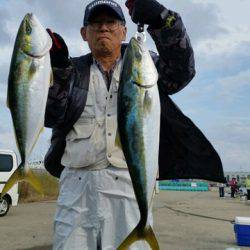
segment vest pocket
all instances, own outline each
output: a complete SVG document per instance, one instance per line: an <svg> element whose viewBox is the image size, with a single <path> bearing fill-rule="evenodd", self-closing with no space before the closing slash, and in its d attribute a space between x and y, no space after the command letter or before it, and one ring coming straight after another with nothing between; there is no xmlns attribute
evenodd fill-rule
<svg viewBox="0 0 250 250"><path fill-rule="evenodd" d="M83 112L80 118L79 119L80 122L84 120L84 119L88 119L95 118L95 111L94 98L91 93L88 93L88 94L85 107Z"/></svg>
<svg viewBox="0 0 250 250"><path fill-rule="evenodd" d="M87 139L91 137L95 128L95 121L94 117L90 117L81 117L75 124L70 132L67 137L67 140L72 141L79 139Z"/></svg>
<svg viewBox="0 0 250 250"><path fill-rule="evenodd" d="M96 156L95 145L93 142L93 137L95 132L96 122L94 118L85 118L83 119L79 119L76 123L73 128L67 136L66 141L66 147L65 154L63 159L66 165L72 167L79 168L88 166L96 162Z"/></svg>

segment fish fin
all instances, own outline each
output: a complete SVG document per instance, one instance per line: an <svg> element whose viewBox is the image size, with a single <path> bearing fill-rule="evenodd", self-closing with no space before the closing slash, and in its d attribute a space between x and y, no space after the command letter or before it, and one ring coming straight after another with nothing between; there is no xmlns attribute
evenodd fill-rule
<svg viewBox="0 0 250 250"><path fill-rule="evenodd" d="M122 146L119 133L117 128L115 139L115 146L120 147L118 148L122 149Z"/></svg>
<svg viewBox="0 0 250 250"><path fill-rule="evenodd" d="M139 234L138 225L127 237L120 245L117 249L118 250L125 250L129 249L130 246L135 242L139 240L141 240L140 233Z"/></svg>
<svg viewBox="0 0 250 250"><path fill-rule="evenodd" d="M4 186L4 187L1 193L1 198L14 186L17 182L22 180L23 174L23 168L22 170L23 165L22 162L19 166L10 177L7 182Z"/></svg>
<svg viewBox="0 0 250 250"><path fill-rule="evenodd" d="M36 63L33 59L29 69L28 75L28 79L31 80L36 72L37 72L37 68L38 68Z"/></svg>
<svg viewBox="0 0 250 250"><path fill-rule="evenodd" d="M44 127L43 126L40 130L39 135L44 131Z"/></svg>
<svg viewBox="0 0 250 250"><path fill-rule="evenodd" d="M44 127L42 127L37 135L37 138L36 136L35 141L32 147L31 146L31 150L28 152L31 153L32 152L39 138L40 134L44 131Z"/></svg>
<svg viewBox="0 0 250 250"><path fill-rule="evenodd" d="M146 91L145 94L143 104L144 113L147 113L147 115L150 111L152 106L152 99L148 91Z"/></svg>
<svg viewBox="0 0 250 250"><path fill-rule="evenodd" d="M125 250L129 249L130 246L137 241L141 241L143 240L147 242L153 250L158 250L160 249L155 235L151 226L149 224L145 229L141 229L141 228L138 223L137 227L128 235L128 236L121 244L117 249L118 250Z"/></svg>
<svg viewBox="0 0 250 250"><path fill-rule="evenodd" d="M160 249L158 243L158 242L155 235L153 230L151 226L149 224L145 230L145 235L146 233L145 239L148 243L150 245L151 249L158 250Z"/></svg>
<svg viewBox="0 0 250 250"><path fill-rule="evenodd" d="M31 169L28 169L27 171L23 169L24 165L25 164L21 163L8 180L3 189L1 193L1 199L17 182L22 181L26 181L30 183L34 188L37 191L43 195L43 189L41 184L37 177L34 174Z"/></svg>

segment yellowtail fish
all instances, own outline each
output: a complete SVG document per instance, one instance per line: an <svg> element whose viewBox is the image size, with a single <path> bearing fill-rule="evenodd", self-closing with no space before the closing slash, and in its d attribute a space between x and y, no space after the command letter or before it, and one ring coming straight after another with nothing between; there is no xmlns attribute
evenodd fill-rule
<svg viewBox="0 0 250 250"><path fill-rule="evenodd" d="M121 74L120 83L118 93L118 128L121 144L128 167L132 182L135 195L138 203L140 214L140 220L135 228L121 244L118 248L118 250L128 249L133 243L140 240L144 240L149 244L151 248L155 250L159 249L158 243L152 228L148 221L149 211L152 205L153 194L158 170L158 157L159 143L160 121L160 103L157 83L158 79L158 74L149 52L145 46L144 40L139 37L133 37L130 41L124 56L123 68Z"/></svg>
<svg viewBox="0 0 250 250"><path fill-rule="evenodd" d="M11 112L17 144L21 158L21 162L19 166L6 183L1 194L2 198L14 184L19 181L28 181L38 192L43 193L42 187L39 181L35 176L27 164L28 159L43 127L44 127L44 117L51 76L51 68L49 51L52 45L52 42L50 37L35 15L31 14L27 14L22 21L17 34L11 62L8 83L8 97L7 104Z"/></svg>

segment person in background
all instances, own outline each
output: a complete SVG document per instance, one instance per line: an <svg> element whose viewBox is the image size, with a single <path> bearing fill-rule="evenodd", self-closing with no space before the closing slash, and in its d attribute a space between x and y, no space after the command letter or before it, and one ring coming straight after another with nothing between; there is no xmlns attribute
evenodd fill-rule
<svg viewBox="0 0 250 250"><path fill-rule="evenodd" d="M237 190L238 186L238 185L237 181L235 177L233 177L229 184L230 185L231 193L231 198L235 198L235 194Z"/></svg>
<svg viewBox="0 0 250 250"><path fill-rule="evenodd" d="M224 188L225 190L225 184L223 183L219 183L219 197L223 198L225 195Z"/></svg>
<svg viewBox="0 0 250 250"><path fill-rule="evenodd" d="M246 179L246 183L247 195L247 200L250 200L250 175L248 175Z"/></svg>

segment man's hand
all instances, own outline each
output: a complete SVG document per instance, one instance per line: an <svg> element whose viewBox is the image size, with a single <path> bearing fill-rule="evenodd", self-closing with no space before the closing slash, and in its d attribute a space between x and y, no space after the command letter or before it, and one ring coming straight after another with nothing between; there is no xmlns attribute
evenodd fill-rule
<svg viewBox="0 0 250 250"><path fill-rule="evenodd" d="M129 13L131 16L133 22L137 24L138 23L147 24L155 28L159 28L165 25L164 20L168 13L168 10L162 5L155 0L127 0L125 6L129 9Z"/></svg>
<svg viewBox="0 0 250 250"><path fill-rule="evenodd" d="M68 58L69 54L67 46L65 42L62 37L58 34L53 32L49 29L48 28L46 29L50 36L52 40L52 48L50 49L50 53L51 63L52 67L63 68L65 68L69 66L69 60Z"/></svg>

